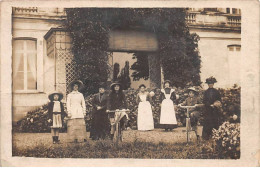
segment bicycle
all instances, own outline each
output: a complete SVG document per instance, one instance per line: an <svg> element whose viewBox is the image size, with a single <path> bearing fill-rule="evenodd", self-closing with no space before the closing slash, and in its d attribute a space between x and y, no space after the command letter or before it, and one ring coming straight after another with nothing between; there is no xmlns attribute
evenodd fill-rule
<svg viewBox="0 0 260 170"><path fill-rule="evenodd" d="M123 117L124 119L125 115L127 120L130 118L128 118L128 114L127 113L131 111L127 109L123 109L119 110L119 109L117 110L110 110L106 112L109 113L113 113L115 114L113 118L110 118L111 132L114 132L113 139L114 142L118 143L119 141L121 142L123 141L122 136L122 131L120 122Z"/></svg>
<svg viewBox="0 0 260 170"><path fill-rule="evenodd" d="M178 106L181 108L187 109L186 116L187 116L186 119L186 126L187 140L187 145L189 143L190 139L190 134L188 134L192 131L190 118L189 111L191 109L193 109L197 107L195 106ZM198 141L198 138L197 139Z"/></svg>

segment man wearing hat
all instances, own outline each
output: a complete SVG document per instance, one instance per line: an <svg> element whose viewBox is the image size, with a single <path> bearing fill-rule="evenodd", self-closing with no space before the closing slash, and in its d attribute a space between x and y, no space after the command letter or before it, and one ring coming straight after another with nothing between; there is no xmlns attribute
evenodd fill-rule
<svg viewBox="0 0 260 170"><path fill-rule="evenodd" d="M48 105L48 112L49 118L48 122L52 122L51 131L52 132L53 144L58 143L59 143L59 129L62 128L62 120L66 115L66 113L64 111L64 107L61 101L63 97L63 94L59 92L55 91L56 92L51 93L48 97L50 101Z"/></svg>
<svg viewBox="0 0 260 170"><path fill-rule="evenodd" d="M219 125L219 116L220 118L219 109L219 104L221 100L221 98L220 94L217 89L213 88L214 84L215 83L217 82L215 78L214 77L210 77L206 79L206 83L207 83L209 88L204 92L203 103L205 105L204 122L202 136L203 139L208 140L209 140L212 135L212 132L213 128L216 129L218 129Z"/></svg>
<svg viewBox="0 0 260 170"><path fill-rule="evenodd" d="M105 83L101 83L99 86L99 93L94 96L92 102L93 107L92 118L92 124L90 137L94 140L103 139L108 135L109 129L109 122L108 117L106 113L107 104L108 96L105 92L105 87L106 87Z"/></svg>

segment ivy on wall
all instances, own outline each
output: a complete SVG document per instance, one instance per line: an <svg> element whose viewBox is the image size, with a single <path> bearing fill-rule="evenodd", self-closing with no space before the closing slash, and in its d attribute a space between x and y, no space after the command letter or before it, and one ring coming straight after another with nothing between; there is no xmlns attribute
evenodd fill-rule
<svg viewBox="0 0 260 170"><path fill-rule="evenodd" d="M109 40L109 31L117 29L139 29L143 31L151 32L156 34L158 38L159 50L154 55L160 58L160 62L163 70L165 79L171 80L175 86L183 86L189 82L191 82L195 85L200 84L200 58L198 50L198 43L199 37L195 34L190 34L190 33L185 21L186 11L182 8L66 8L67 18L66 27L71 34L73 46L72 49L76 61L78 65L78 70L81 80L86 84L85 93L90 94L97 92L98 84L106 81L109 74L107 60L108 62ZM135 70L132 76L136 80L143 78L147 79L149 76L149 72L148 59L142 58L143 57L148 57L142 53L138 52L133 56L137 58L137 62L130 68Z"/></svg>

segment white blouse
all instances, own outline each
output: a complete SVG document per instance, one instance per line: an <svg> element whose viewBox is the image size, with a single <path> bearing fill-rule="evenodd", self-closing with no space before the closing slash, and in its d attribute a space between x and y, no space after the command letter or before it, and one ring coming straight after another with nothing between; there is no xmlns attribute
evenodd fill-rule
<svg viewBox="0 0 260 170"><path fill-rule="evenodd" d="M72 92L68 94L67 101L67 110L69 115L71 115L71 118L84 118L84 116L86 113L86 107L84 98L83 94L77 91L72 91Z"/></svg>
<svg viewBox="0 0 260 170"><path fill-rule="evenodd" d="M54 101L53 112L61 112L60 101Z"/></svg>

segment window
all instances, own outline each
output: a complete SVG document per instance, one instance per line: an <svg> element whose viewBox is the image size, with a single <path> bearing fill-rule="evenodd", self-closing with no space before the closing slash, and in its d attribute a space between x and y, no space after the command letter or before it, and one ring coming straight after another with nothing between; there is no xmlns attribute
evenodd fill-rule
<svg viewBox="0 0 260 170"><path fill-rule="evenodd" d="M230 8L226 8L226 13L230 14L228 13L230 13Z"/></svg>
<svg viewBox="0 0 260 170"><path fill-rule="evenodd" d="M17 39L13 40L13 87L15 91L25 91L36 90L37 88L37 42L35 39L31 39L27 38L29 39Z"/></svg>
<svg viewBox="0 0 260 170"><path fill-rule="evenodd" d="M241 49L241 45L229 45L227 46L229 51L240 51Z"/></svg>
<svg viewBox="0 0 260 170"><path fill-rule="evenodd" d="M241 51L241 45L236 44L232 44L227 46L228 50L228 59L229 77L229 81L230 85L238 84L239 86L240 82L240 77L241 59L241 54L240 49Z"/></svg>

